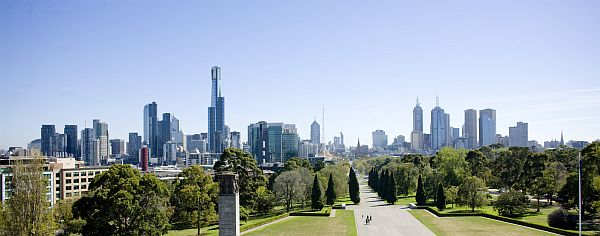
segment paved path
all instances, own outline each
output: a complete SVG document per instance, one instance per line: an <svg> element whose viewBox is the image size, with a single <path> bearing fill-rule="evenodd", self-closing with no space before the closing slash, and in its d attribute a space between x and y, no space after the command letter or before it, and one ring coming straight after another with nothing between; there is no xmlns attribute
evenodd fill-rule
<svg viewBox="0 0 600 236"><path fill-rule="evenodd" d="M350 206L349 209L353 209L357 226L358 234L360 236L384 236L413 235L434 235L428 228L421 223L408 212L407 206L393 205L389 205L384 201L378 198L377 194L370 189L364 182L360 187L360 192L361 201L359 205L355 206ZM364 224L364 219L360 219L368 214L368 215L372 216L372 222L368 225Z"/></svg>

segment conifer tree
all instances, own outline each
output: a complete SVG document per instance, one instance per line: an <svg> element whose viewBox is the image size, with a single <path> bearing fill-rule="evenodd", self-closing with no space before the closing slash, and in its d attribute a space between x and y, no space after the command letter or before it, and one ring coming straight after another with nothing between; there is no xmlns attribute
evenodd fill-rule
<svg viewBox="0 0 600 236"><path fill-rule="evenodd" d="M351 200L356 204L358 204L360 201L360 197L359 186L357 178L355 172L353 168L350 168L349 177L349 192Z"/></svg>
<svg viewBox="0 0 600 236"><path fill-rule="evenodd" d="M390 172L388 179L389 178L388 184L389 182L389 189L387 195L387 199L388 203L393 204L397 201L397 197L396 184L393 174L393 173Z"/></svg>
<svg viewBox="0 0 600 236"><path fill-rule="evenodd" d="M313 209L317 209L319 210L323 208L322 194L321 185L317 174L316 173L314 179L313 184L311 198L311 205Z"/></svg>
<svg viewBox="0 0 600 236"><path fill-rule="evenodd" d="M444 189L442 184L440 183L437 190L436 205L439 210L444 210L446 206L446 199Z"/></svg>
<svg viewBox="0 0 600 236"><path fill-rule="evenodd" d="M328 182L328 186L326 192L326 202L328 205L332 205L335 203L336 197L335 188L332 174L330 174Z"/></svg>
<svg viewBox="0 0 600 236"><path fill-rule="evenodd" d="M426 201L426 197L425 195L423 183L421 174L420 176L419 174L417 189L416 196L417 205L425 205Z"/></svg>

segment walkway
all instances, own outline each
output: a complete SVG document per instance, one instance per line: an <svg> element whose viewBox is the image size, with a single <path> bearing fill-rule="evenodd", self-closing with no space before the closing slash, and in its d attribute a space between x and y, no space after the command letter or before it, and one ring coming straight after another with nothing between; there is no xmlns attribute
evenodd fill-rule
<svg viewBox="0 0 600 236"><path fill-rule="evenodd" d="M421 223L408 212L407 206L393 205L389 205L378 197L376 193L371 190L366 184L362 183L360 186L360 192L361 201L359 205L349 206L349 209L353 209L357 226L358 234L360 236L366 236L368 235L381 236L414 235L434 235L428 228ZM372 221L369 225L365 225L364 218L368 213L372 217Z"/></svg>

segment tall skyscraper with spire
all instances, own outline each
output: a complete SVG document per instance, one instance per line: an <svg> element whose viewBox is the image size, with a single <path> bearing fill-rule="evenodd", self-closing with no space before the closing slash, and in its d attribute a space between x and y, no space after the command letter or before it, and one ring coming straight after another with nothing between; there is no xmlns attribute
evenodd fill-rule
<svg viewBox="0 0 600 236"><path fill-rule="evenodd" d="M212 82L211 91L211 105L208 109L208 141L210 152L215 153L222 153L224 148L224 139L227 134L225 134L224 111L224 107L225 99L221 93L221 68L217 66L211 67L211 78Z"/></svg>
<svg viewBox="0 0 600 236"><path fill-rule="evenodd" d="M413 110L413 130L411 133L411 143L412 149L417 150L422 150L424 142L423 141L423 111L420 105L418 97L417 97L416 101L416 105Z"/></svg>
<svg viewBox="0 0 600 236"><path fill-rule="evenodd" d="M565 145L564 141L563 132L561 129L561 135L560 146L564 146Z"/></svg>

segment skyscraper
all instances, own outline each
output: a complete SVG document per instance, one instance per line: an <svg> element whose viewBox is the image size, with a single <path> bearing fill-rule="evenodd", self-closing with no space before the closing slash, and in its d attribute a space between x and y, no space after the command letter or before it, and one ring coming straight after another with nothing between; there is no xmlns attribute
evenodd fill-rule
<svg viewBox="0 0 600 236"><path fill-rule="evenodd" d="M373 149L379 149L381 152L387 146L388 142L388 137L385 132L386 131L380 130L376 130L373 132L372 133Z"/></svg>
<svg viewBox="0 0 600 236"><path fill-rule="evenodd" d="M144 106L144 138L143 142L147 145L150 150L150 154L153 158L157 157L158 141L159 143L158 136L159 129L158 124L158 115L157 104L153 102Z"/></svg>
<svg viewBox="0 0 600 236"><path fill-rule="evenodd" d="M46 156L52 156L54 152L54 142L55 144L54 137L56 132L55 129L55 125L42 125L41 130L41 153Z"/></svg>
<svg viewBox="0 0 600 236"><path fill-rule="evenodd" d="M222 153L224 148L223 142L225 133L224 114L224 108L225 98L221 94L221 70L219 66L215 66L211 68L211 78L212 82L211 93L211 105L208 109L208 138L209 148L212 153Z"/></svg>
<svg viewBox="0 0 600 236"><path fill-rule="evenodd" d="M282 141L281 143L282 138L283 130L284 123L280 122L275 122L273 123L268 123L268 143L269 153L271 154L271 158L272 162L281 162L282 160Z"/></svg>
<svg viewBox="0 0 600 236"><path fill-rule="evenodd" d="M269 144L268 125L266 121L261 121L254 124L250 124L248 127L248 140L247 144L249 149L251 153L259 164L268 163L266 162L271 162L271 155L269 151Z"/></svg>
<svg viewBox="0 0 600 236"><path fill-rule="evenodd" d="M310 127L311 127L311 142L314 144L320 144L320 124L315 121L317 120L313 121Z"/></svg>
<svg viewBox="0 0 600 236"><path fill-rule="evenodd" d="M293 157L297 157L299 152L298 147L299 141L300 143L299 137L297 133L297 130L294 124L284 124L283 126L281 140L281 150L282 148L281 155L281 162L284 162Z"/></svg>
<svg viewBox="0 0 600 236"><path fill-rule="evenodd" d="M138 157L140 149L142 146L142 137L137 134L139 133L135 132L131 132L130 134L129 132L129 137L127 145L127 152L130 157Z"/></svg>
<svg viewBox="0 0 600 236"><path fill-rule="evenodd" d="M411 146L413 150L418 150L416 151L423 150L424 141L423 143L423 111L420 105L418 98L417 99L416 106L414 107L413 112L413 130L411 133Z"/></svg>
<svg viewBox="0 0 600 236"><path fill-rule="evenodd" d="M230 133L231 139L231 147L234 148L241 149L241 137L240 132L234 131Z"/></svg>
<svg viewBox="0 0 600 236"><path fill-rule="evenodd" d="M93 127L94 131L95 139L97 139L99 143L99 147L100 159L104 161L105 160L107 160L110 154L109 149L109 139L108 124L97 119L93 119Z"/></svg>
<svg viewBox="0 0 600 236"><path fill-rule="evenodd" d="M431 112L431 125L430 129L431 133L431 148L434 150L438 150L442 147L448 145L449 129L448 122L449 124L449 115L445 113L443 109L439 106L439 102L436 101L436 106Z"/></svg>
<svg viewBox="0 0 600 236"><path fill-rule="evenodd" d="M64 133L66 136L66 152L74 157L79 157L78 146L78 130L77 125L65 125L64 129Z"/></svg>
<svg viewBox="0 0 600 236"><path fill-rule="evenodd" d="M176 139L183 139L181 138L176 138L180 135L179 125L179 121L173 114L169 113L162 113L162 120L158 122L158 126L159 130L158 135L158 141L156 150L161 153L157 154L158 155L164 154L163 148L166 143L170 141L177 144ZM177 140L183 145L181 140Z"/></svg>
<svg viewBox="0 0 600 236"><path fill-rule="evenodd" d="M496 142L496 111L492 109L486 109L480 110L479 119L479 146L485 146L497 143Z"/></svg>
<svg viewBox="0 0 600 236"><path fill-rule="evenodd" d="M85 165L95 166L100 164L99 155L100 157L99 148L99 143L95 137L95 131L91 128L84 128L81 132L81 159L87 164Z"/></svg>
<svg viewBox="0 0 600 236"><path fill-rule="evenodd" d="M509 127L509 146L520 147L528 147L528 123L521 122L517 122L517 125L513 127Z"/></svg>
<svg viewBox="0 0 600 236"><path fill-rule="evenodd" d="M125 141L121 139L112 139L110 140L111 150L111 155L115 156L117 155L121 155L125 154Z"/></svg>
<svg viewBox="0 0 600 236"><path fill-rule="evenodd" d="M464 111L465 115L465 121L463 129L464 136L467 140L467 141L466 145L468 149L472 149L476 148L478 144L477 137L477 111L474 109L468 109Z"/></svg>

